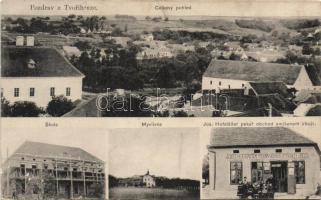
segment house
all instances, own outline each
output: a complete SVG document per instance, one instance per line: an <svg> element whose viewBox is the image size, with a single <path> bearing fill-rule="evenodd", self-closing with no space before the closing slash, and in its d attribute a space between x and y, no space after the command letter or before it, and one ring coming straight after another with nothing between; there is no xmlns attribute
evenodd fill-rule
<svg viewBox="0 0 321 200"><path fill-rule="evenodd" d="M64 95L69 99L73 101L81 99L82 91L82 80L85 76L79 71L62 55L55 49L47 47L7 46L3 46L1 53L1 76L2 74L1 83L1 93L9 102L13 103L19 101L28 101L35 102L38 106L45 107L52 98L54 96Z"/></svg>
<svg viewBox="0 0 321 200"><path fill-rule="evenodd" d="M285 83L289 87L293 87L298 90L311 88L309 89L320 88L321 82L320 78L318 75L315 68L312 66L295 65L271 63L254 62L244 61L218 60L213 59L209 65L202 78L202 90L214 90L218 92L223 89L240 89L244 88L250 82L281 82Z"/></svg>
<svg viewBox="0 0 321 200"><path fill-rule="evenodd" d="M150 175L149 170L147 172L143 177L143 182L144 186L148 187L149 188L156 187L156 183L155 178L154 176Z"/></svg>
<svg viewBox="0 0 321 200"><path fill-rule="evenodd" d="M315 193L320 176L320 150L317 144L296 132L286 128L280 127L234 127L232 128L218 128L212 129L209 145L207 147L209 155L209 188L211 195L211 199L215 199L215 194L224 194L226 199L236 198L239 183L245 180L252 183L264 182L269 178L273 177L273 182L272 186L275 192L291 195L296 195L307 196Z"/></svg>
<svg viewBox="0 0 321 200"><path fill-rule="evenodd" d="M71 46L63 46L63 51L65 55L69 58L71 58L73 56L79 57L81 56L81 52L77 47Z"/></svg>
<svg viewBox="0 0 321 200"><path fill-rule="evenodd" d="M141 52L137 53L136 58L138 60L152 59L167 58L172 58L173 56L173 55L169 49L165 47L161 47L159 48L144 48Z"/></svg>
<svg viewBox="0 0 321 200"><path fill-rule="evenodd" d="M51 189L51 194L45 194L66 199L66 198L71 199L82 197L89 197L94 198L93 194L102 187L102 195L104 194L105 172L105 165L103 161L91 154L78 147L73 147L50 144L42 143L38 142L26 141L3 163L2 187L3 196L12 197L13 192L17 195L29 195L30 191L34 195L40 194L38 193L44 190L44 188L37 188L32 184L38 181L42 182L41 186L45 188L45 185L55 185ZM96 198L100 198L102 196L96 196Z"/></svg>

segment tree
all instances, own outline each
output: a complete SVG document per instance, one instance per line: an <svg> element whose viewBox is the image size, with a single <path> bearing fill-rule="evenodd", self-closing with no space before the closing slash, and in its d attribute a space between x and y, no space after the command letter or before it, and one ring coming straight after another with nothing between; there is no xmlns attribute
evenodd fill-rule
<svg viewBox="0 0 321 200"><path fill-rule="evenodd" d="M62 95L59 96L51 98L53 99L48 103L47 109L46 109L48 113L49 114L54 117L58 117L61 116L66 113L70 111L74 108L74 106L71 100L68 100L67 98Z"/></svg>
<svg viewBox="0 0 321 200"><path fill-rule="evenodd" d="M34 102L26 101L18 101L14 103L11 108L11 116L14 117L37 117L40 115L38 114L44 113L42 109L38 107L37 106Z"/></svg>
<svg viewBox="0 0 321 200"><path fill-rule="evenodd" d="M309 55L313 54L313 48L312 48L308 45L307 44L303 46L302 49L302 54L305 55Z"/></svg>

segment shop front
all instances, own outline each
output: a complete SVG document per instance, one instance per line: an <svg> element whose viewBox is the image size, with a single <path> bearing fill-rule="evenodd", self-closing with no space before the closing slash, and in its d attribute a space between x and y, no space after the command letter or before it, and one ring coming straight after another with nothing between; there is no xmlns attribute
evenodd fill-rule
<svg viewBox="0 0 321 200"><path fill-rule="evenodd" d="M241 140L239 145L231 143L231 139L224 146L222 141L216 145L218 141L208 146L209 156L209 163L210 167L209 171L210 189L217 191L224 191L228 194L237 194L238 186L242 183L246 182L252 184L271 182L273 188L273 192L278 193L297 194L306 196L315 193L318 183L320 183L320 157L318 145L307 139L300 143L294 143L289 140L289 144L269 144L265 135L265 140L259 142L262 144L250 144L244 145ZM251 137L247 138L242 137L249 142ZM290 140L296 137L286 137ZM243 136L250 136L249 133Z"/></svg>

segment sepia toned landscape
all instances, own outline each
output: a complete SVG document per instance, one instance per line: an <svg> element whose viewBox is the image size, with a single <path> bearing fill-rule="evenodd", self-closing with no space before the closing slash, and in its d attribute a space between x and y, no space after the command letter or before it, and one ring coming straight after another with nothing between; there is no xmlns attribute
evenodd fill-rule
<svg viewBox="0 0 321 200"><path fill-rule="evenodd" d="M136 16L116 14L112 16L85 16L79 15L57 16L2 16L1 32L2 58L2 116L105 117L201 117L292 116L320 116L321 56L320 48L321 28L320 18L269 18L192 16Z"/></svg>

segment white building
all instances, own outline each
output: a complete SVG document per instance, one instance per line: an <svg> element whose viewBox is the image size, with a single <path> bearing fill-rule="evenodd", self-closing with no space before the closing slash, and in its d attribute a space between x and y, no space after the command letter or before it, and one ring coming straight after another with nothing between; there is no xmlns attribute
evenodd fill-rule
<svg viewBox="0 0 321 200"><path fill-rule="evenodd" d="M308 196L314 194L320 181L320 149L316 143L289 129L281 127L245 127L241 128L216 128L212 130L210 141L208 146L209 160L209 191L211 200L217 198L217 194L225 194L227 199L237 198L237 190L240 181L244 181L245 177L248 182L255 183L265 181L272 176L273 180L272 186L277 195L286 194L302 196Z"/></svg>
<svg viewBox="0 0 321 200"><path fill-rule="evenodd" d="M150 175L148 170L147 172L143 177L143 182L145 186L149 188L156 187L156 182L154 176Z"/></svg>
<svg viewBox="0 0 321 200"><path fill-rule="evenodd" d="M213 59L209 65L202 78L202 90L214 90L218 92L222 89L245 89L246 85L250 82L281 82L285 83L289 87L294 87L298 90L305 89L315 89L321 87L321 81L314 67L312 66L295 65L271 63L253 62L241 61L221 60L217 60Z"/></svg>
<svg viewBox="0 0 321 200"><path fill-rule="evenodd" d="M70 57L74 56L79 57L81 56L81 52L77 47L73 46L63 46L63 50L65 55L70 58Z"/></svg>
<svg viewBox="0 0 321 200"><path fill-rule="evenodd" d="M85 76L79 71L62 55L55 49L44 47L10 46L2 47L1 56L1 94L11 103L19 101L29 101L34 102L41 107L46 107L49 101L55 96L63 95L67 98L73 101L81 99L82 91L82 80Z"/></svg>
<svg viewBox="0 0 321 200"><path fill-rule="evenodd" d="M136 58L138 60L152 59L167 58L172 58L173 56L171 50L165 47L162 47L158 48L144 48L141 52L137 53Z"/></svg>

